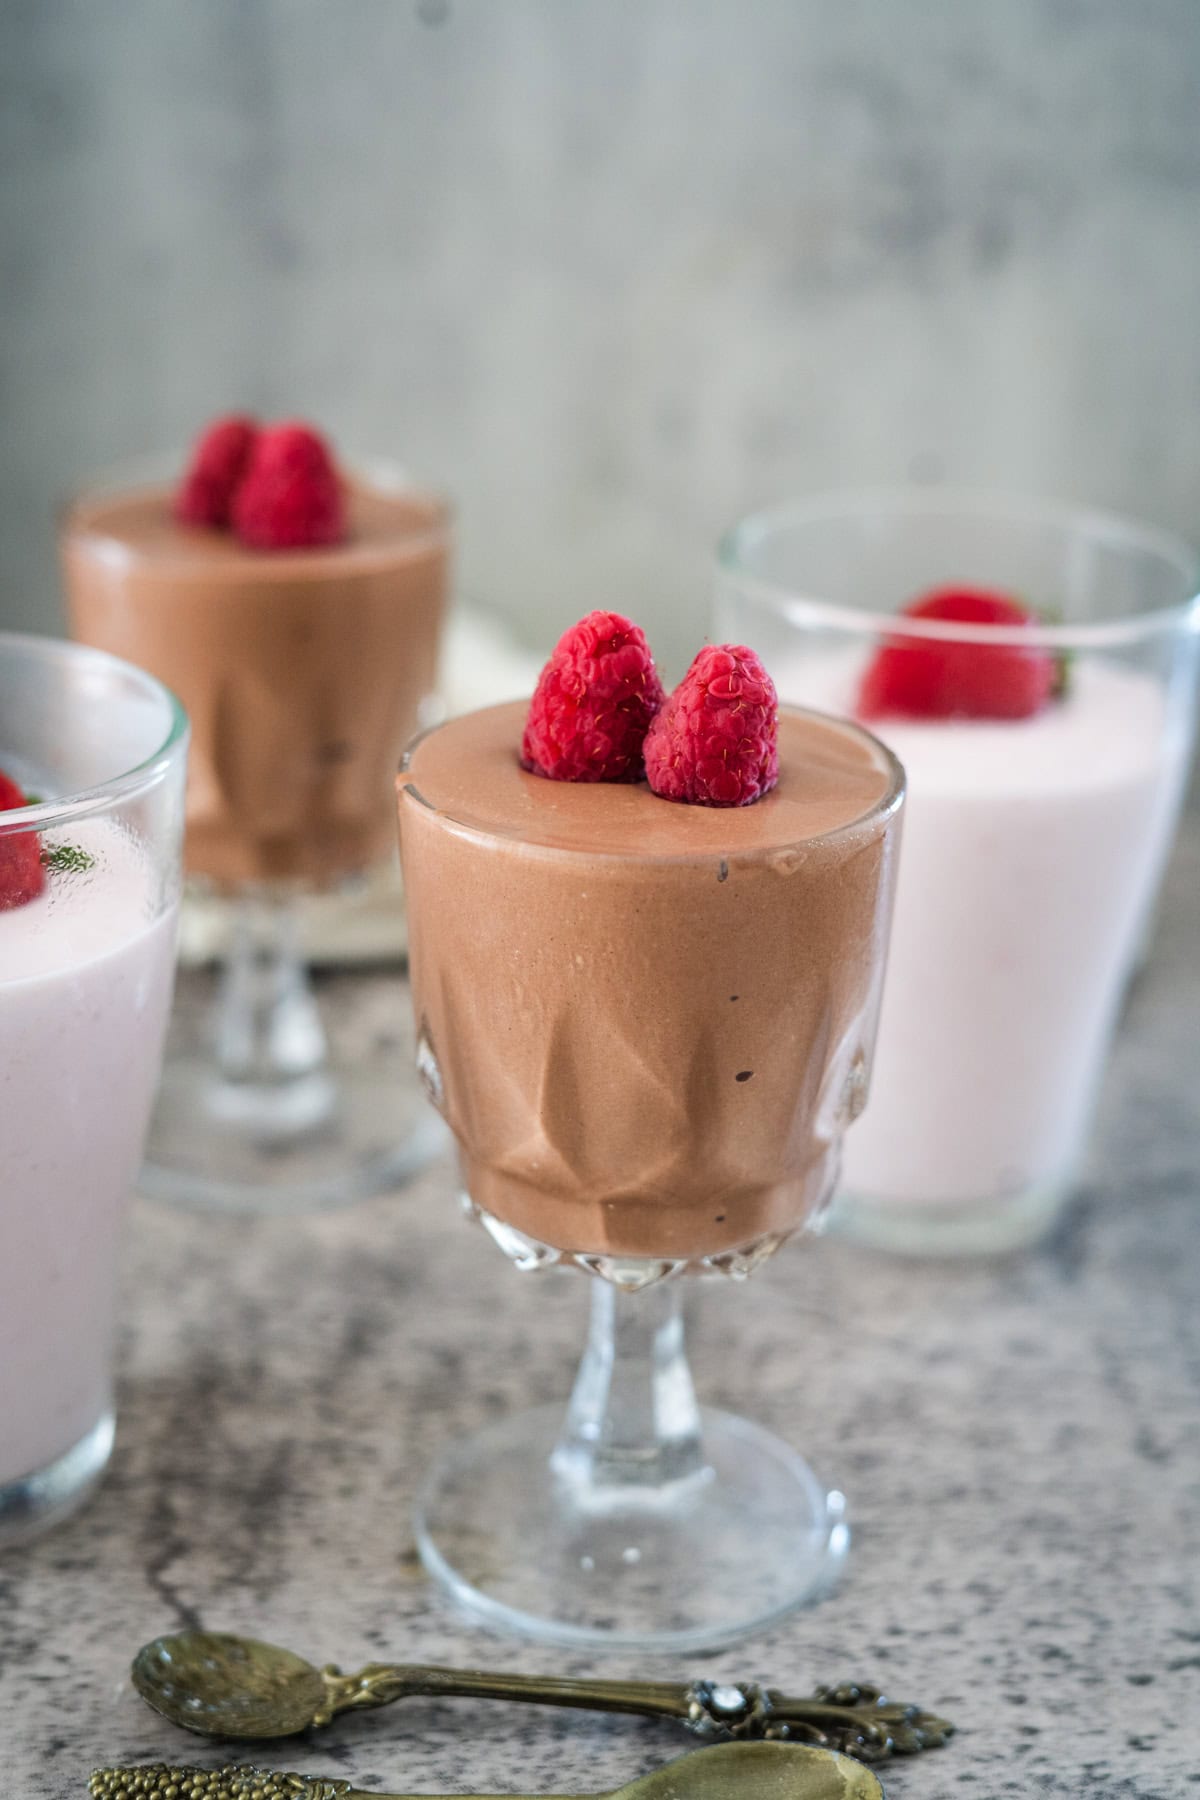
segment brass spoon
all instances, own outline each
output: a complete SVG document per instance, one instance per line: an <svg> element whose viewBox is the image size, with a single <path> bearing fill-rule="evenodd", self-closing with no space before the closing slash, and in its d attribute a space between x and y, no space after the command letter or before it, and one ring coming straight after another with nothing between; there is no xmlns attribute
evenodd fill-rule
<svg viewBox="0 0 1200 1800"><path fill-rule="evenodd" d="M948 1721L909 1705L889 1701L877 1688L855 1684L823 1689L803 1700L751 1684L577 1680L458 1670L436 1666L372 1664L346 1676L332 1664L320 1670L287 1649L230 1634L189 1631L152 1640L135 1657L131 1677L143 1700L173 1723L203 1735L245 1739L284 1737L327 1724L340 1711L379 1707L413 1695L496 1699L675 1719L701 1738L790 1739L875 1761L892 1754L907 1754L942 1745L955 1729Z"/></svg>
<svg viewBox="0 0 1200 1800"><path fill-rule="evenodd" d="M728 1800L733 1793L741 1800L883 1800L883 1789L872 1771L847 1756L812 1747L761 1742L726 1744L693 1752L645 1776L605 1793L581 1796L577 1800ZM159 1764L94 1771L88 1786L94 1800L421 1800L415 1796L369 1794L345 1780L303 1776L245 1766L206 1770ZM566 1800L561 1796L510 1796L507 1800ZM498 1796L470 1795L459 1800L505 1800Z"/></svg>

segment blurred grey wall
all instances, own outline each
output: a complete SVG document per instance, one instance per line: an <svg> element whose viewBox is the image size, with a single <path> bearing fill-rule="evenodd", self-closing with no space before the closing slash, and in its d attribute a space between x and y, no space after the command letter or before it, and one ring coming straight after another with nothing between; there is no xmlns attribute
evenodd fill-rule
<svg viewBox="0 0 1200 1800"><path fill-rule="evenodd" d="M739 510L799 490L876 479L962 480L1083 497L1194 531L1200 495L1200 2L1187 0L5 0L0 10L0 255L0 621L57 625L52 509L63 489L98 465L178 445L212 412L236 404L323 421L343 444L396 453L449 483L462 503L462 591L519 617L537 644L593 603L625 607L647 620L671 665L691 650L707 600L709 546Z"/></svg>

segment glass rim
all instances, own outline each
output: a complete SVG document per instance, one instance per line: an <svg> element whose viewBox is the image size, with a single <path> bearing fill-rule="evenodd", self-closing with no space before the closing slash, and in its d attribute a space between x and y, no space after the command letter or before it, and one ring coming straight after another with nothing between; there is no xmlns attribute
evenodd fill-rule
<svg viewBox="0 0 1200 1800"><path fill-rule="evenodd" d="M686 851L650 856L631 851L596 850L532 841L518 833L465 820L431 802L407 776L415 753L426 739L455 722L454 717L439 721L419 731L406 746L398 766L397 793L400 804L409 799L464 835L482 842L519 843L526 852L537 857L619 865L683 866L717 853L713 851ZM826 846L876 825L883 825L899 808L907 792L907 777L900 759L880 738L858 721L810 707L781 702L779 714L813 718L854 735L870 747L887 779L883 793L855 818L824 832L784 841L771 847L771 853L782 853L794 849ZM724 811L738 813L750 808L701 808L704 812ZM739 850L731 846L726 855L735 860ZM504 701L500 705L521 705ZM664 800L665 805L681 804Z"/></svg>
<svg viewBox="0 0 1200 1800"><path fill-rule="evenodd" d="M454 502L448 491L395 458L353 454L334 458L340 471L358 476L386 497L407 497L427 508L428 517L367 544L349 540L336 545L265 551L244 547L244 555L260 574L265 567L294 577L329 573L323 565L330 555L337 554L341 565L352 571L374 568L398 548L409 550L448 545L457 516ZM110 561L124 565L140 560L159 568L178 567L190 574L195 564L167 545L142 554L101 528L78 521L75 514L85 502L128 491L172 486L180 479L184 453L160 455L124 460L79 481L54 507L59 538L97 546ZM196 576L207 578L207 571L197 567Z"/></svg>
<svg viewBox="0 0 1200 1800"><path fill-rule="evenodd" d="M833 490L748 513L722 532L714 554L720 577L794 625L824 627L873 638L990 644L996 646L1063 650L1125 647L1158 637L1200 632L1200 553L1181 535L1105 509L985 489L881 487ZM1186 598L1174 604L1112 619L1070 623L1046 621L1011 627L906 618L900 614L871 612L753 572L746 560L749 550L789 526L839 521L866 515L976 517L1040 525L1142 550L1177 569Z"/></svg>
<svg viewBox="0 0 1200 1800"><path fill-rule="evenodd" d="M74 660L134 678L149 696L167 702L168 728L165 737L151 753L132 766L99 783L73 793L0 813L0 836L19 831L40 830L111 809L112 805L155 784L177 760L186 748L190 727L186 711L173 691L146 670L101 650L68 640L31 633L0 631L0 662L12 652L41 659L50 663Z"/></svg>

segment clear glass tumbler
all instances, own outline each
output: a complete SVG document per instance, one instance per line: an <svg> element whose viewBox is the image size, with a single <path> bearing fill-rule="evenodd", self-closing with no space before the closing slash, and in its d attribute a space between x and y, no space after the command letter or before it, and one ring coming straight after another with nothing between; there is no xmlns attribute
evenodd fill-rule
<svg viewBox="0 0 1200 1800"><path fill-rule="evenodd" d="M644 785L591 788L524 774L517 765L523 703L452 719L412 746L399 777L400 830L420 1073L458 1143L466 1208L521 1271L568 1264L594 1278L591 1332L566 1416L555 1405L505 1419L451 1446L420 1496L416 1537L427 1567L462 1604L487 1621L559 1643L666 1651L713 1646L749 1632L825 1589L847 1550L845 1504L793 1449L755 1423L698 1407L685 1349L681 1305L686 1275L746 1276L793 1233L816 1224L832 1192L843 1128L861 1105L877 1017L904 782L897 761L858 727L796 714L780 720L782 774L776 795L735 813L657 800ZM840 823L803 828L810 802Z"/></svg>
<svg viewBox="0 0 1200 1800"><path fill-rule="evenodd" d="M411 1074L406 1050L360 1020L352 999L313 980L299 947L298 900L352 884L395 852L392 780L403 744L431 715L449 578L451 521L448 503L389 463L365 460L347 471L347 540L329 547L264 552L243 547L228 533L179 525L172 516L173 478L131 471L79 495L64 514L61 547L72 634L152 670L181 696L193 725L185 854L189 882L232 902L230 939L213 984L202 976L182 982L140 1186L157 1197L249 1211L303 1211L389 1190L427 1161L443 1140Z"/></svg>
<svg viewBox="0 0 1200 1800"><path fill-rule="evenodd" d="M1050 1228L1071 1191L1086 1145L1095 1096L1127 978L1145 941L1186 783L1193 732L1200 619L1196 554L1172 535L1098 512L993 496L909 489L823 496L744 519L719 546L715 626L718 635L753 641L772 669L783 699L861 716L864 677L883 647L915 667L993 655L1000 649L1055 661L1054 691L1031 716L1002 718L870 715L870 725L904 762L909 786L904 848L869 1110L848 1135L835 1225L886 1248L945 1254L1002 1251L1034 1242ZM896 617L909 602L942 587L986 589L1019 599L1039 623L1005 629Z"/></svg>
<svg viewBox="0 0 1200 1800"><path fill-rule="evenodd" d="M150 676L100 652L49 640L0 633L0 767L34 803L0 813L0 1188L0 1543L24 1537L74 1508L103 1470L113 1441L112 1346L117 1247L122 1210L136 1173L157 1080L170 1002L181 873L187 721L174 697Z"/></svg>

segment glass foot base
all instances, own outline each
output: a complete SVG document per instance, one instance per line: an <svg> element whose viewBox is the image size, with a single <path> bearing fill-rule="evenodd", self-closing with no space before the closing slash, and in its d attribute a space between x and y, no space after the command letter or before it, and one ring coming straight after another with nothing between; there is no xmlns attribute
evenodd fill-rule
<svg viewBox="0 0 1200 1800"><path fill-rule="evenodd" d="M825 1489L802 1458L763 1428L722 1412L703 1410L703 1466L695 1473L660 1487L587 1487L554 1461L564 1419L560 1408L548 1407L499 1422L454 1445L430 1478L419 1500L415 1519L419 1551L429 1572L481 1622L556 1644L653 1652L691 1651L720 1646L756 1631L830 1587L850 1545L843 1495Z"/></svg>
<svg viewBox="0 0 1200 1800"><path fill-rule="evenodd" d="M875 1199L851 1192L837 1196L826 1226L827 1232L887 1251L915 1256L954 1257L1002 1255L1034 1246L1047 1236L1059 1217L1070 1191L1067 1183L1051 1183L988 1199L957 1203L919 1204Z"/></svg>
<svg viewBox="0 0 1200 1800"><path fill-rule="evenodd" d="M411 1065L401 1057L378 1056L356 1066L329 1065L321 1073L273 1088L221 1081L211 1061L198 1057L172 1058L165 1067L138 1187L143 1194L172 1202L247 1212L283 1213L333 1207L392 1190L425 1166L446 1142L445 1129L424 1098Z"/></svg>
<svg viewBox="0 0 1200 1800"><path fill-rule="evenodd" d="M0 1486L0 1550L26 1542L73 1513L82 1504L103 1473L111 1454L115 1428L113 1415L110 1411L73 1447L47 1467Z"/></svg>

